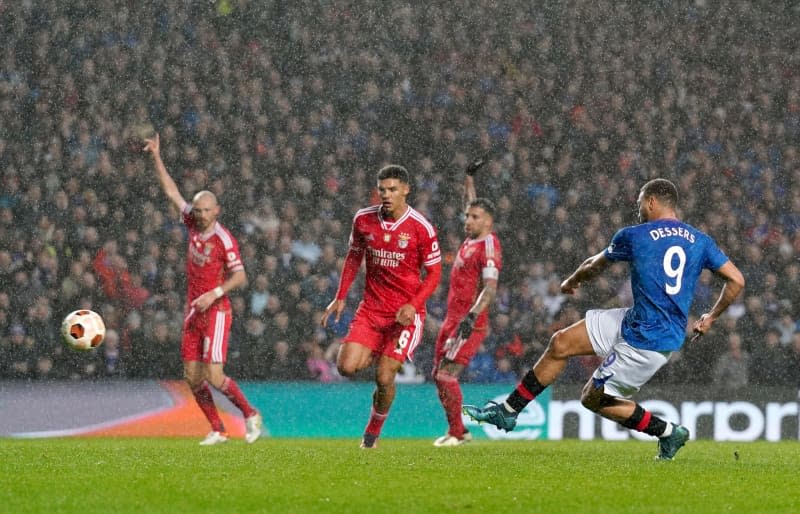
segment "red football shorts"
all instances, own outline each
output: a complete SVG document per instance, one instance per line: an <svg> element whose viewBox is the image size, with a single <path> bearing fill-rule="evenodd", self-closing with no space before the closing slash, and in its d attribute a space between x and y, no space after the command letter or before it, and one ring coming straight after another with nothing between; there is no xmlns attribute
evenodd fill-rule
<svg viewBox="0 0 800 514"><path fill-rule="evenodd" d="M202 313L192 306L184 319L181 353L182 361L200 361L206 363L224 363L227 357L228 343L232 317L230 310L218 308L214 305Z"/></svg>
<svg viewBox="0 0 800 514"><path fill-rule="evenodd" d="M413 324L404 327L395 322L395 315L375 314L359 306L350 325L348 333L344 340L346 342L353 342L370 348L374 354L387 356L401 362L412 359L414 351L422 339L425 316L424 312L416 314Z"/></svg>
<svg viewBox="0 0 800 514"><path fill-rule="evenodd" d="M459 325L463 318L446 317L446 316L440 328L436 342L434 361L434 370L436 370L441 360L446 359L466 367L477 352L482 342L487 334L486 326L480 326L476 324L470 336L465 340L458 340L456 333Z"/></svg>

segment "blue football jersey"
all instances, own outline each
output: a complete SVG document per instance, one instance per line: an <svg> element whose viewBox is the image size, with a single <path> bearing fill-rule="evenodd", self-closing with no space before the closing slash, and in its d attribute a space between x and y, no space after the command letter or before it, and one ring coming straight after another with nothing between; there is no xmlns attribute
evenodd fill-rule
<svg viewBox="0 0 800 514"><path fill-rule="evenodd" d="M685 338L689 311L692 302L697 281L703 269L717 270L729 260L712 238L694 227L674 219L663 219L623 228L616 233L604 254L609 261L629 261L634 303L622 322L622 337L633 347L657 351L675 351L681 347Z"/></svg>

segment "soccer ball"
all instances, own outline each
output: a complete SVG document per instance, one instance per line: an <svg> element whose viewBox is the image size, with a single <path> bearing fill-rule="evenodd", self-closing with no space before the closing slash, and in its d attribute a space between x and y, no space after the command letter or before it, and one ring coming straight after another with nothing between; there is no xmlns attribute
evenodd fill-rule
<svg viewBox="0 0 800 514"><path fill-rule="evenodd" d="M104 323L100 315L95 312L90 310L82 309L73 312L67 315L64 319L61 326L61 332L64 342L69 346L78 350L89 350L97 347L102 344L106 331Z"/></svg>

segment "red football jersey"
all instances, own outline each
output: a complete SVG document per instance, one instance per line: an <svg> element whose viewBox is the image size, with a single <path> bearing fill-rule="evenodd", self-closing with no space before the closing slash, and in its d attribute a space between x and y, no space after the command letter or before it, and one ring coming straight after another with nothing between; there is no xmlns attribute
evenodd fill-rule
<svg viewBox="0 0 800 514"><path fill-rule="evenodd" d="M364 253L366 264L366 277L363 301L364 307L376 313L395 314L401 306L409 302L418 292L421 282L421 272L424 267L434 265L442 261L436 230L423 215L410 206L399 220L387 220L382 217L380 204L359 210L355 215L350 240L351 251Z"/></svg>
<svg viewBox="0 0 800 514"><path fill-rule="evenodd" d="M481 239L466 239L460 247L451 271L447 307L447 316L459 319L466 315L482 289L482 279L485 278L498 280L502 264L502 253L500 243L495 233L492 233ZM487 310L481 314L481 318L487 317Z"/></svg>
<svg viewBox="0 0 800 514"><path fill-rule="evenodd" d="M215 222L213 232L205 235L198 231L193 217L191 213L191 205L187 204L183 210L183 220L188 229L189 241L186 262L187 285L188 289L187 299L189 303L204 293L213 289L223 283L229 273L244 269L237 242L230 232L220 222ZM229 301L227 295L219 299L225 308L229 308Z"/></svg>

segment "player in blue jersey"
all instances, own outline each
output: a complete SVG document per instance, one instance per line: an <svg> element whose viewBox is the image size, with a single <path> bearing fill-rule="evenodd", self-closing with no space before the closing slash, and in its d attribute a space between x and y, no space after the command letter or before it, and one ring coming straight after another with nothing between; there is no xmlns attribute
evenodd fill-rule
<svg viewBox="0 0 800 514"><path fill-rule="evenodd" d="M679 220L676 213L678 196L676 186L666 179L654 179L643 186L637 199L640 224L623 228L614 235L608 248L584 261L561 285L562 293L572 294L582 283L592 279L614 262L625 261L630 263L633 306L629 308L587 311L584 319L553 334L545 352L503 403L490 402L482 408L466 405L463 412L478 421L490 423L507 431L514 430L518 413L561 374L571 356L598 355L604 359L582 391L581 401L585 407L628 428L658 437L658 460L670 460L689 438L688 429L657 417L630 399L668 360L671 353L679 349L684 341L689 312L698 278L703 269L711 270L724 279L725 283L715 305L693 325L694 340L704 334L742 291L745 281L740 271L705 233Z"/></svg>

